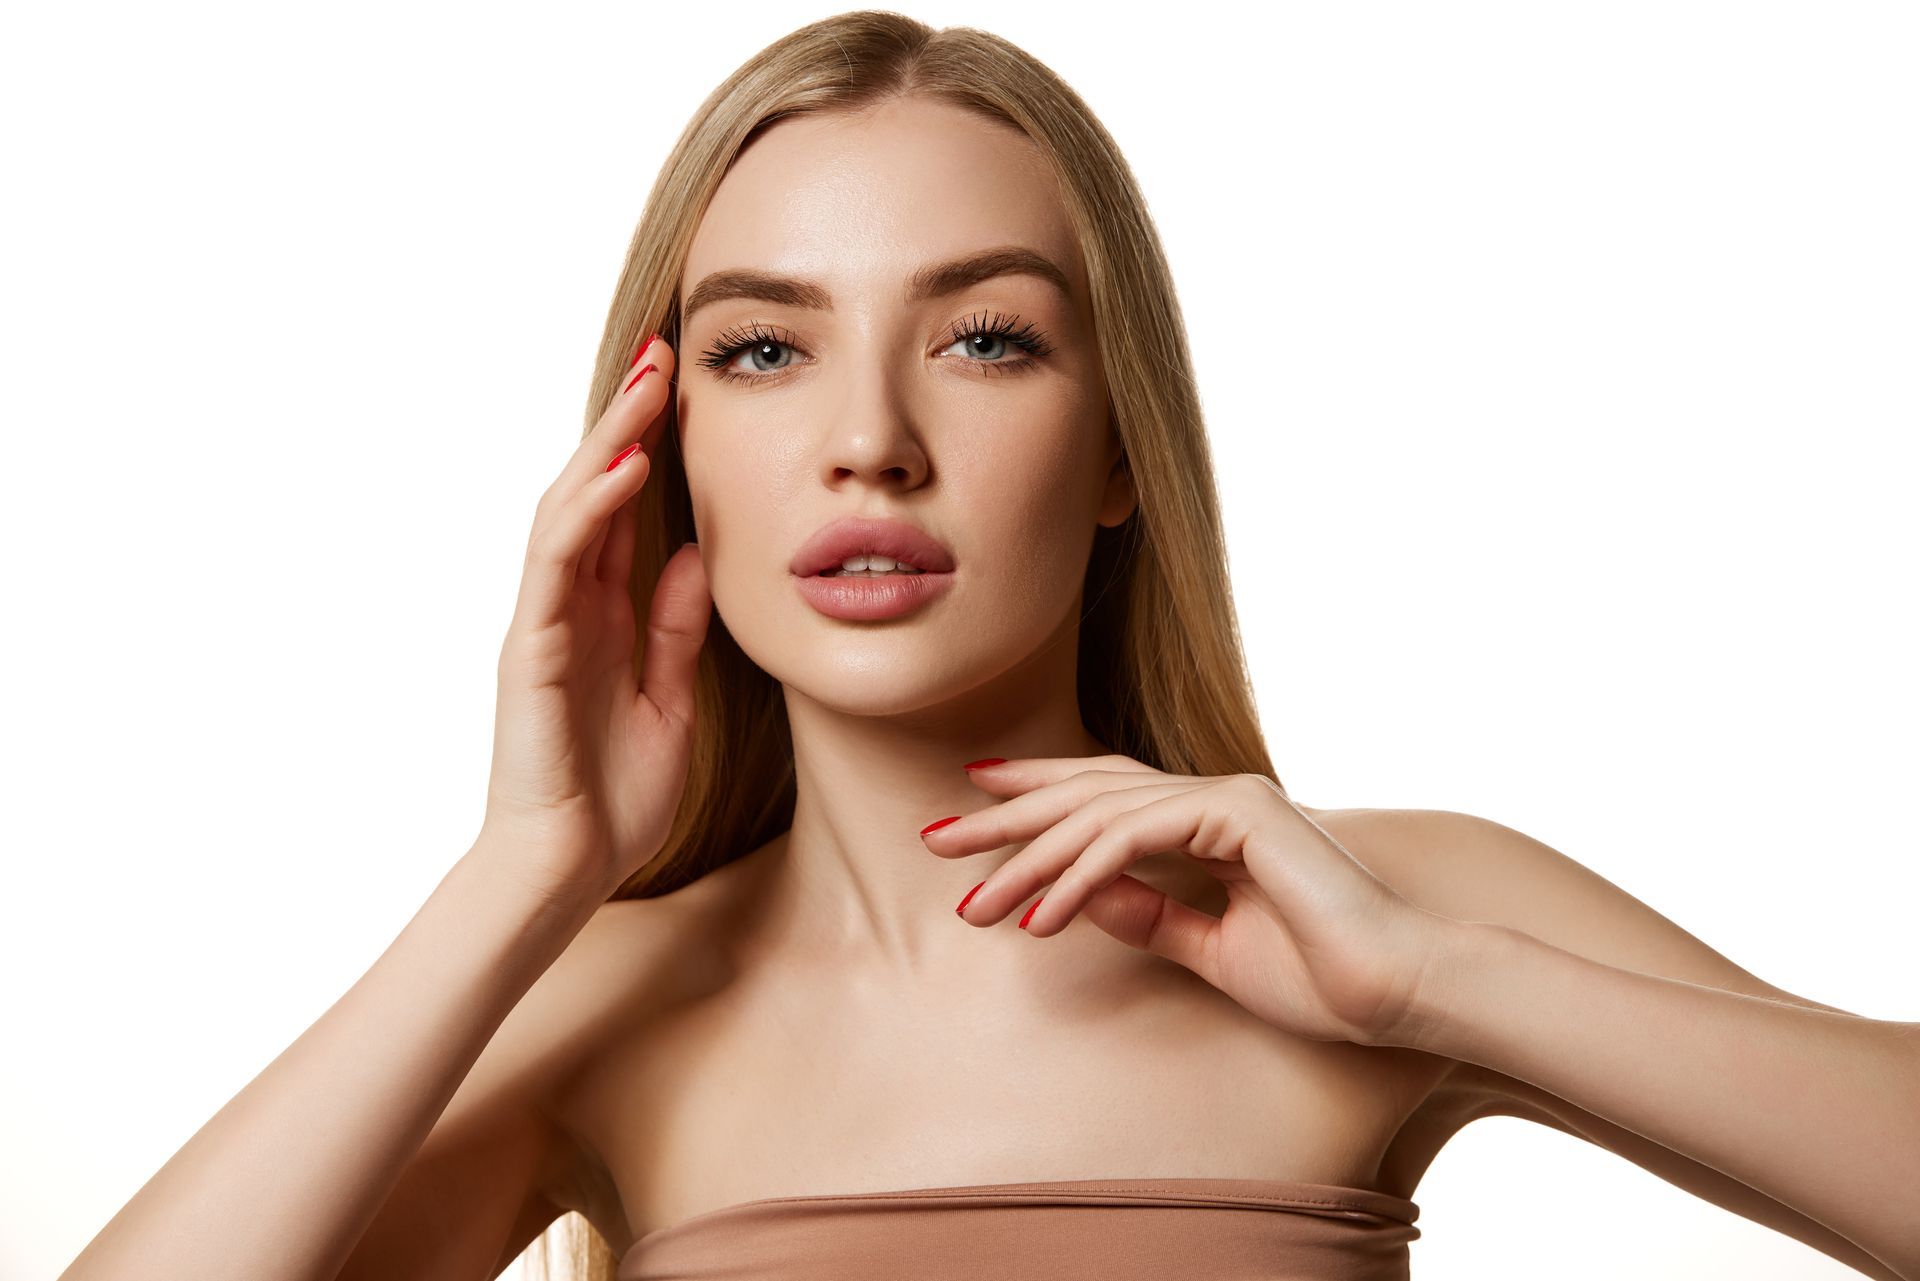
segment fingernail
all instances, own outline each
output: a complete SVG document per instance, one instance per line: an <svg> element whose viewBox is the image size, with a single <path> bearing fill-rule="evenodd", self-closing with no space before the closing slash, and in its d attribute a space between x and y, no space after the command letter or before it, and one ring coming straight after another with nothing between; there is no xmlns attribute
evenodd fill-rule
<svg viewBox="0 0 1920 1281"><path fill-rule="evenodd" d="M630 369L636 365L649 347L658 339L658 334L654 333L645 341L635 353L629 364Z"/></svg>
<svg viewBox="0 0 1920 1281"><path fill-rule="evenodd" d="M937 820L921 830L920 835L924 836L928 833L958 820L959 816L953 816Z"/></svg>
<svg viewBox="0 0 1920 1281"><path fill-rule="evenodd" d="M964 909L978 891L985 884L984 880L967 893L955 910L957 915L960 915L964 920Z"/></svg>
<svg viewBox="0 0 1920 1281"><path fill-rule="evenodd" d="M627 447L614 457L608 465L605 470L610 472L640 449L640 442L635 442Z"/></svg>
<svg viewBox="0 0 1920 1281"><path fill-rule="evenodd" d="M1024 929L1026 928L1035 911L1044 899L1036 899L1034 904L1030 906L1019 922L1019 928Z"/></svg>
<svg viewBox="0 0 1920 1281"><path fill-rule="evenodd" d="M962 768L970 771L975 769L988 767L1006 762L1004 758L985 758L965 764Z"/></svg>
<svg viewBox="0 0 1920 1281"><path fill-rule="evenodd" d="M623 389L623 393L630 389L648 373L656 369L655 364L649 363L640 369L626 385Z"/></svg>

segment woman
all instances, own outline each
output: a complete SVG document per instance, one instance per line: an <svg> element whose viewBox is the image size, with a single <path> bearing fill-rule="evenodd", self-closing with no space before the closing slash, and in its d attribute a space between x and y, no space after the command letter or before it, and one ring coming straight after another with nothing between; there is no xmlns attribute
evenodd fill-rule
<svg viewBox="0 0 1920 1281"><path fill-rule="evenodd" d="M370 972L167 1163L64 1274L72 1278L167 1275L465 1278L495 1274L571 1210L593 1227L586 1263L596 1275L1405 1277L1421 1175L1450 1136L1480 1115L1522 1115L1584 1138L1880 1278L1920 1277L1909 1188L1918 1187L1914 1025L1868 1020L1779 991L1556 852L1496 823L1448 812L1311 809L1286 796L1262 745L1240 658L1205 441L1173 291L1141 198L1106 132L1050 72L996 37L867 11L812 24L763 51L717 90L676 145L639 226L605 331L586 438L536 510L519 601L502 653L494 761L482 834Z"/></svg>

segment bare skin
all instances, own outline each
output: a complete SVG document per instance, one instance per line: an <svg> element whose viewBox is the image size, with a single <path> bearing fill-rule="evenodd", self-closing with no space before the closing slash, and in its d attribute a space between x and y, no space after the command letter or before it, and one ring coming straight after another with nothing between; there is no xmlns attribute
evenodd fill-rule
<svg viewBox="0 0 1920 1281"><path fill-rule="evenodd" d="M981 757L1091 755L1105 750L1083 727L1074 684L1081 588L1096 530L1125 521L1136 500L1109 412L1079 248L1051 179L1025 136L947 106L897 102L867 116L790 120L769 131L735 163L703 216L681 278L682 305L691 307L710 273L743 268L809 277L831 294L831 312L741 297L693 307L678 338L677 426L714 607L744 651L784 687L800 796L782 858L782 921L914 977L1003 966L1037 973L1024 938L955 933L930 905L957 901L986 871L929 857L917 834L928 822L984 800L959 767ZM951 589L915 614L881 623L840 621L815 612L794 587L789 558L820 525L847 515L901 517L943 541L956 561ZM1071 276L1070 295L1032 274L1001 274L937 299L909 300L906 281L924 265L1003 246L1030 247ZM953 335L984 319L1037 329L1051 351L1022 365L1023 352L1004 338L978 353ZM710 366L716 346L757 326L777 344L754 343L725 361L731 380Z"/></svg>
<svg viewBox="0 0 1920 1281"><path fill-rule="evenodd" d="M1343 1185L1410 1197L1443 1144L1478 1116L1519 1115L1601 1145L1688 1190L1884 1278L1898 1277L1822 1224L1701 1163L1496 1070L1412 1048L1303 1039L1264 1022L1180 965L1125 945L1082 918L1050 937L960 920L951 909L1019 847L943 860L919 839L928 822L993 804L959 767L977 758L1092 757L1108 753L1081 723L1074 666L1083 574L1095 529L1125 521L1136 498L1110 418L1080 255L1049 175L1024 137L950 108L910 101L859 116L787 121L769 132L731 169L699 226L681 284L683 307L713 273L737 269L808 277L830 308L734 297L684 312L673 390L704 569L717 609L743 650L784 687L799 787L791 830L673 895L603 905L490 1049L467 1117L433 1150L447 1154L494 1122L498 1080L524 1077L540 1101L538 1180L497 1253L502 1266L563 1209L578 1209L623 1253L642 1235L730 1205L772 1197L1085 1178L1234 1177ZM1795 1002L1572 861L1438 812L1300 808L1371 872L1415 904L1458 920L1501 923L1626 969ZM795 592L787 561L815 528L839 515L901 515L947 543L957 560L951 591L919 613L878 626L824 618ZM906 283L924 265L1008 245L1028 247L1066 272L1065 292L1032 275L996 275L940 298L911 299ZM455 1195L426 1168L395 1195L363 1254L389 1274L410 1217ZM1129 866L1129 873L1204 911L1223 911L1222 888L1197 861L1166 853ZM993 374L977 366L1020 359L1012 342L965 340L975 326L1002 322L1045 335L1045 356Z"/></svg>
<svg viewBox="0 0 1920 1281"><path fill-rule="evenodd" d="M482 835L367 975L187 1143L87 1247L68 1277L289 1275L356 1281L497 1274L562 1211L581 1209L615 1248L701 1213L768 1197L1067 1179L1231 1177L1347 1185L1409 1197L1443 1143L1475 1116L1519 1115L1601 1145L1682 1187L1889 1281L1905 1277L1853 1242L1885 1236L1863 1219L1854 1239L1709 1165L1498 1070L1404 1046L1304 1039L1264 1022L1180 965L1122 943L1082 918L1043 937L950 915L963 894L1018 848L940 859L918 837L927 822L992 804L959 769L969 759L1101 756L1074 700L1079 588L1094 530L1126 520L1135 500L1106 402L1079 256L1049 177L1021 136L944 107L908 102L855 118L786 121L749 150L724 182L693 243L682 291L727 269L806 274L831 309L732 299L686 313L682 355L661 343L541 501L503 661L495 759ZM1509 829L1445 812L1299 808L1380 880L1429 912L1531 934L1602 964L1557 969L1596 989L1670 998L1680 989L1629 982L1631 971L1844 1014L1767 985L1616 887ZM680 783L708 586L735 639L785 689L799 791L791 830L671 896L605 902L663 839ZM959 565L949 593L918 614L878 627L826 619L799 598L786 567L795 546L827 519L902 515L948 543ZM671 558L654 601L644 683L627 670L626 553L645 456L616 452L651 429L672 390L702 545ZM1028 247L1066 272L1064 292L1031 275L994 275L938 297L911 299L904 285L924 265L1007 245ZM1225 896L1202 864L1166 853L1128 871L1202 911L1221 912ZM1004 319L1045 333L1046 354L1027 363L981 332ZM779 327L721 360L706 357L745 326ZM720 378L771 353L772 377Z"/></svg>
<svg viewBox="0 0 1920 1281"><path fill-rule="evenodd" d="M577 1142L572 1186L555 1194L623 1252L642 1234L710 1210L764 1197L1077 1178L1236 1177L1340 1184L1409 1196L1451 1123L1423 1112L1453 1062L1411 1050L1300 1040L1265 1024L1179 965L1125 946L1081 919L1044 941L1025 937L1010 919L992 928L1033 958L1036 969L990 964L921 973L823 941L777 906L785 836L673 895L628 905L637 956L640 931L671 930L681 973L699 974L698 986L641 1019L605 1027L552 1111ZM1129 872L1205 911L1224 910L1216 881L1170 856L1138 864ZM627 1005L617 993L646 977L612 972L591 1008ZM986 943L942 901L926 914L964 941ZM1388 1156L1396 1137L1414 1117L1425 1153ZM1339 813L1301 807L1338 837Z"/></svg>
<svg viewBox="0 0 1920 1281"><path fill-rule="evenodd" d="M825 287L831 310L736 297L687 314L678 346L678 425L714 605L744 650L785 686L799 785L792 830L681 892L626 908L635 937L669 931L675 987L639 1015L621 985L659 980L659 966L636 959L584 1006L612 1010L550 1110L578 1145L577 1185L554 1194L624 1250L638 1234L715 1208L765 1196L1047 1179L1174 1176L1271 1178L1374 1187L1387 1145L1439 1076L1441 1061L1409 1051L1306 1041L1280 1033L1180 966L1125 946L1084 920L1045 940L961 921L952 908L1016 846L952 862L930 856L917 835L932 820L991 804L959 767L977 757L1096 756L1109 750L1082 727L1074 671L1082 580L1096 527L1123 522L1136 500L1109 413L1081 255L1051 175L1025 136L945 105L906 100L861 116L786 121L736 162L703 217L681 283L683 305L709 273L741 268L806 277ZM919 614L881 626L822 617L793 590L786 562L814 528L844 514L904 516L944 541L958 562L953 590ZM1067 293L1033 274L1002 274L941 298L912 301L904 282L922 265L1009 244L1033 249L1067 272ZM1180 855L1161 855L1130 873L1218 914L1219 886ZM1016 345L956 341L955 323L1006 319L1041 331L1049 351L1023 365Z"/></svg>
<svg viewBox="0 0 1920 1281"><path fill-rule="evenodd" d="M854 118L794 119L771 130L731 169L699 226L681 284L683 304L712 273L739 269L809 278L831 307L731 298L684 314L675 385L682 448L713 601L740 646L784 687L799 786L791 830L673 895L601 907L578 953L543 998L545 1035L519 1043L542 1058L543 1112L553 1125L541 1192L501 1254L506 1260L561 1209L580 1209L619 1252L646 1234L714 1210L764 1198L1065 1179L1231 1177L1343 1185L1408 1197L1450 1137L1478 1116L1519 1115L1606 1147L1688 1190L1880 1276L1897 1275L1818 1222L1709 1167L1496 1070L1409 1048L1302 1039L1264 1023L1182 966L1127 946L1081 918L1049 938L957 919L953 906L1017 848L941 860L918 837L929 821L990 806L959 767L979 757L1093 757L1109 751L1081 723L1074 669L1083 572L1095 529L1125 521L1136 499L1110 419L1080 254L1051 178L1023 136L942 105L905 101ZM1517 866L1428 812L1300 808L1371 872L1413 902L1460 920L1503 923L1619 967L1795 1003L1636 901L1543 848ZM786 562L822 522L854 514L904 516L947 543L958 562L952 591L916 615L878 627L823 618L793 590ZM923 265L1008 245L1029 247L1065 270L1065 293L1032 275L998 275L941 298L912 300L905 284ZM1225 897L1203 866L1172 853L1131 865L1129 874L1216 915ZM976 319L1042 332L1047 355L996 374L975 366L1021 355L959 339Z"/></svg>
<svg viewBox="0 0 1920 1281"><path fill-rule="evenodd" d="M1613 1152L1693 1195L1783 1233L1882 1281L1906 1276L1818 1221L1716 1169L1492 1067L1414 1049L1300 1040L1254 1018L1178 965L1130 949L1078 919L1055 937L1023 940L1051 962L1051 980L1034 985L951 976L925 989L885 967L850 968L803 936L764 932L782 838L672 896L608 906L603 959L568 990L571 1025L590 1028L579 1074L549 1101L561 1132L547 1193L554 1206L580 1210L622 1252L640 1236L708 1211L765 1197L1077 1178L1234 1177L1331 1183L1411 1198L1438 1153L1469 1123L1493 1115L1526 1119ZM1375 876L1431 911L1510 927L1620 969L1838 1014L1845 1012L1768 984L1615 886L1544 846L1491 838L1483 823L1444 811L1300 808ZM1135 864L1129 872L1203 911L1222 911L1223 895L1205 870L1172 857Z"/></svg>

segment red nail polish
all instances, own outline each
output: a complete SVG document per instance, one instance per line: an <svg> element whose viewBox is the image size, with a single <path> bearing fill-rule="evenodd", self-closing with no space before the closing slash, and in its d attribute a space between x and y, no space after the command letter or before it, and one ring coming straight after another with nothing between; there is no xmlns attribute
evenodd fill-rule
<svg viewBox="0 0 1920 1281"><path fill-rule="evenodd" d="M985 758L965 764L962 768L970 771L976 769L988 767L1006 762L1004 758Z"/></svg>
<svg viewBox="0 0 1920 1281"><path fill-rule="evenodd" d="M654 333L645 341L635 353L629 364L630 369L636 365L649 347L658 339L658 334Z"/></svg>
<svg viewBox="0 0 1920 1281"><path fill-rule="evenodd" d="M921 830L920 835L924 836L928 833L958 820L959 816L953 816L937 820Z"/></svg>
<svg viewBox="0 0 1920 1281"><path fill-rule="evenodd" d="M649 363L640 369L628 382L622 390L624 392L629 390L648 373L656 369L655 364Z"/></svg>
<svg viewBox="0 0 1920 1281"><path fill-rule="evenodd" d="M1024 929L1026 928L1035 911L1044 899L1044 898L1036 900L1034 904L1030 906L1019 922L1019 928Z"/></svg>
<svg viewBox="0 0 1920 1281"><path fill-rule="evenodd" d="M612 459L605 470L610 472L640 449L640 442L635 442L624 449Z"/></svg>
<svg viewBox="0 0 1920 1281"><path fill-rule="evenodd" d="M964 920L964 909L978 891L985 884L984 880L967 893L955 910L957 915L961 915Z"/></svg>

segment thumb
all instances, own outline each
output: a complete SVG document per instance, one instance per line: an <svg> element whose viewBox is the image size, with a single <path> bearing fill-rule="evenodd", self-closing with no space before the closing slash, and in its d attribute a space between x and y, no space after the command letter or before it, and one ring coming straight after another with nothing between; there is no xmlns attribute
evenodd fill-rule
<svg viewBox="0 0 1920 1281"><path fill-rule="evenodd" d="M699 544L690 541L672 555L663 567L652 593L642 665L640 694L685 726L693 717L693 687L699 652L705 638L713 606Z"/></svg>
<svg viewBox="0 0 1920 1281"><path fill-rule="evenodd" d="M1078 913L1124 943L1173 960L1210 982L1214 982L1214 945L1220 919L1179 901L1125 873L1093 894Z"/></svg>

